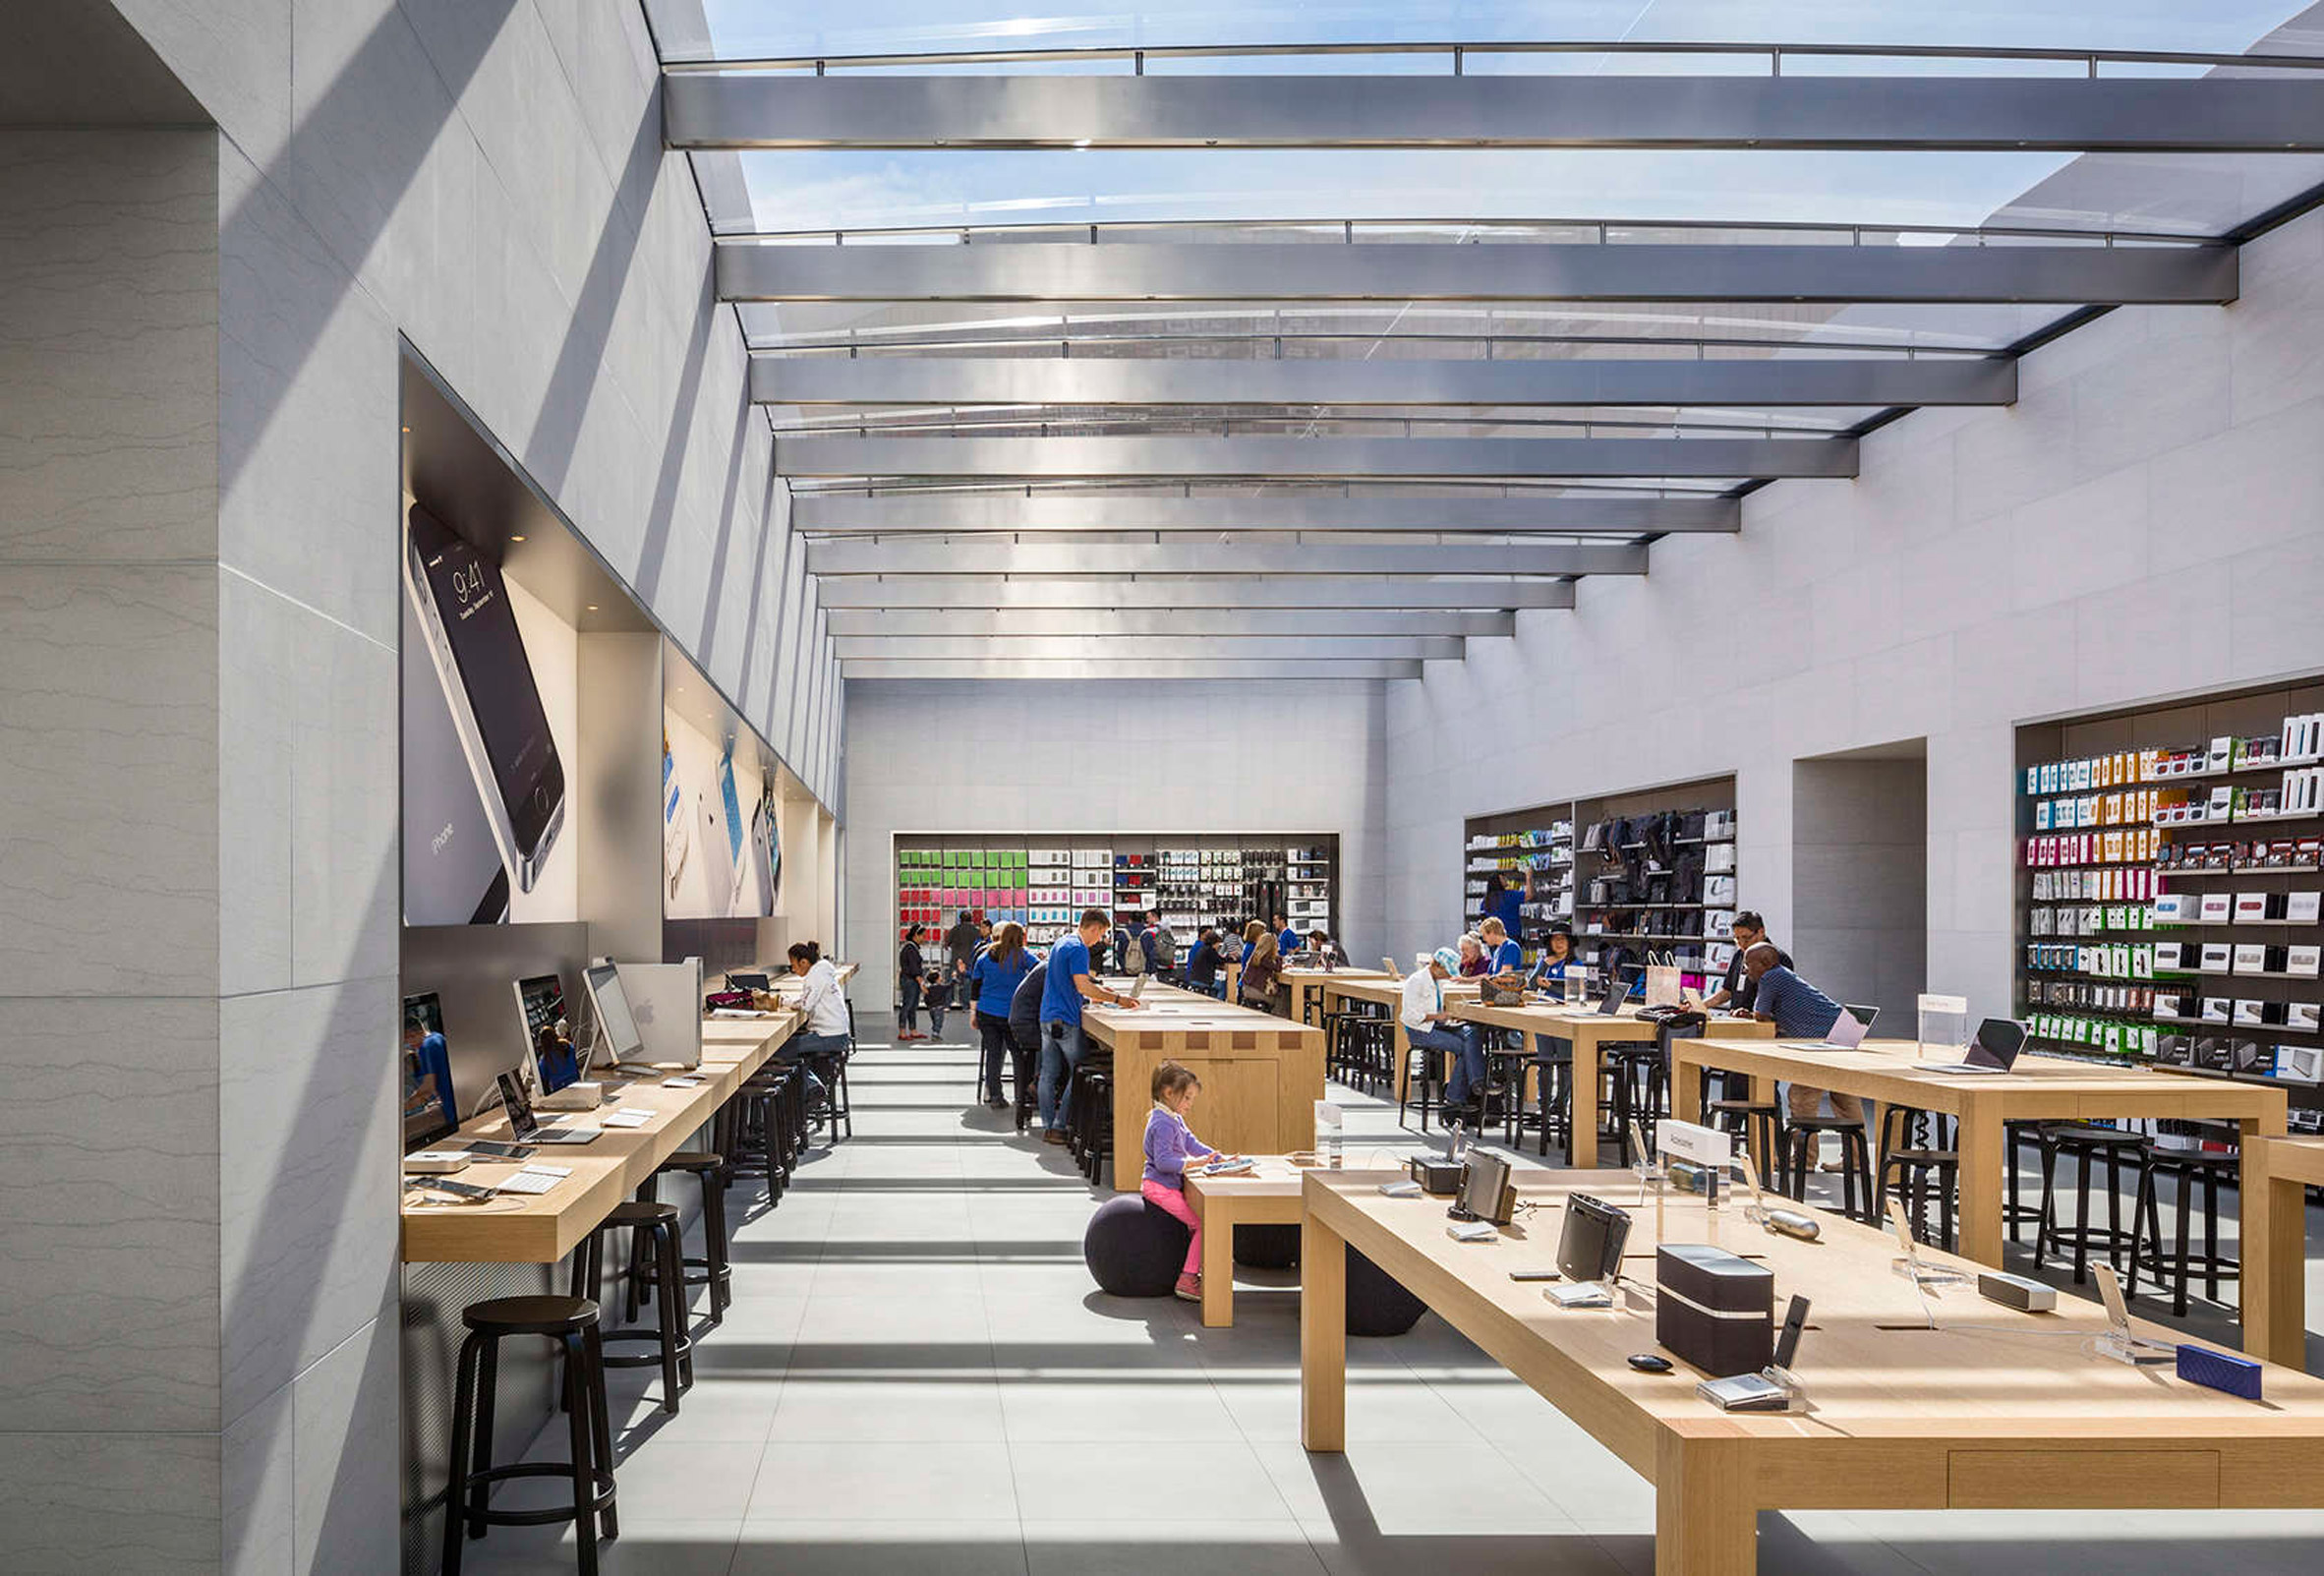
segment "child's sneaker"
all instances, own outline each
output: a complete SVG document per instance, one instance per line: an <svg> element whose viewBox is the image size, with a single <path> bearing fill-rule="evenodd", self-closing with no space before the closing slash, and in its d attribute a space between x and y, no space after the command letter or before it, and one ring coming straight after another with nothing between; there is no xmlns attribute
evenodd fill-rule
<svg viewBox="0 0 2324 1576"><path fill-rule="evenodd" d="M1174 1295L1181 1300L1199 1303L1201 1297L1200 1274L1181 1274L1173 1289Z"/></svg>

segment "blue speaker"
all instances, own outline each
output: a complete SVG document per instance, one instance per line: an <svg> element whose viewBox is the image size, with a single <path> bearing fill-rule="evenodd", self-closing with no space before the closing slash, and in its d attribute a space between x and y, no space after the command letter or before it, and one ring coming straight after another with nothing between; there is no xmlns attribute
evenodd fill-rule
<svg viewBox="0 0 2324 1576"><path fill-rule="evenodd" d="M2178 1349L2176 1372L2179 1379L2247 1399L2262 1399L2263 1364L2245 1357L2182 1343Z"/></svg>

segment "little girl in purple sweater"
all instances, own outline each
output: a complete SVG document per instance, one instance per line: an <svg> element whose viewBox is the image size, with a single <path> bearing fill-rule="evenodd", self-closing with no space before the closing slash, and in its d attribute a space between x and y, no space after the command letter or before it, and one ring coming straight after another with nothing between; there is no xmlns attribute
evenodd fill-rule
<svg viewBox="0 0 2324 1576"><path fill-rule="evenodd" d="M1167 1060L1153 1074L1151 1092L1154 1103L1143 1139L1145 1161L1141 1191L1144 1197L1188 1226L1191 1235L1182 1273L1173 1289L1178 1298L1193 1302L1200 1301L1202 1226L1184 1196L1184 1172L1190 1159L1231 1160L1198 1140L1190 1130L1185 1117L1200 1087L1199 1080L1188 1067Z"/></svg>

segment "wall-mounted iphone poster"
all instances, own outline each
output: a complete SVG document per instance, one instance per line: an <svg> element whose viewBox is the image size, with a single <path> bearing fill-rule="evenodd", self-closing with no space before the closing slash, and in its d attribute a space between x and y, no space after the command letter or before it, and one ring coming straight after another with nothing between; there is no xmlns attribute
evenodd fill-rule
<svg viewBox="0 0 2324 1576"><path fill-rule="evenodd" d="M714 738L676 709L666 709L664 780L666 916L673 918L721 918L771 915L776 882L774 765L754 737Z"/></svg>

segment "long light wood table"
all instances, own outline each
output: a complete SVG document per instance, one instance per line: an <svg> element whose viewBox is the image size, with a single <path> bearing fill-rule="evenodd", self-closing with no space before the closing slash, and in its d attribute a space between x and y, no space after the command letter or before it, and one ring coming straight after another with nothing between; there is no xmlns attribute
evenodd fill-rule
<svg viewBox="0 0 2324 1576"><path fill-rule="evenodd" d="M2240 1130L2240 1285L2244 1347L2255 1355L2268 1352L2285 1319L2298 1329L2297 1286L2279 1284L2282 1273L2296 1276L2303 1259L2304 1213L2273 1209L2261 1176L2258 1139L2285 1134L2286 1090L2236 1080L2181 1076L2136 1067L2118 1068L2037 1055L2020 1056L2008 1075L1951 1076L1927 1070L1912 1040L1867 1040L1854 1051L1819 1051L1804 1042L1688 1039L1672 1044L1673 1114L1688 1121L1698 1117L1700 1080L1685 1071L1709 1066L1747 1076L1753 1100L1771 1100L1777 1080L1952 1116L1957 1122L1960 1252L1976 1263L2004 1264L2004 1147L2007 1123L2170 1119L2235 1122Z"/></svg>
<svg viewBox="0 0 2324 1576"><path fill-rule="evenodd" d="M1280 975L1290 989L1291 1016L1296 1021L1308 1022L1307 1008L1311 1002L1315 1007L1318 1020L1329 1011L1330 988L1336 983L1351 980L1376 983L1380 982L1395 983L1393 977L1375 969L1353 967L1329 969L1286 966Z"/></svg>
<svg viewBox="0 0 2324 1576"><path fill-rule="evenodd" d="M1302 1217L1303 1178L1306 1170L1282 1155L1252 1156L1256 1163L1252 1173L1205 1179L1190 1169L1186 1177L1186 1197L1204 1227L1200 1319L1205 1327L1230 1327L1233 1322L1234 1229L1239 1224L1297 1224Z"/></svg>
<svg viewBox="0 0 2324 1576"><path fill-rule="evenodd" d="M1323 987L1325 1012L1330 1012L1333 1000L1358 1000L1384 1007L1391 1021L1395 1023L1396 1065L1396 1090L1400 1103L1407 1097L1412 1049L1400 1019L1403 979L1382 973L1366 978L1344 974L1336 975ZM1446 1011L1454 1011L1460 1002L1476 1000L1480 986L1475 978L1453 978L1443 981L1443 993Z"/></svg>
<svg viewBox="0 0 2324 1576"><path fill-rule="evenodd" d="M656 1118L641 1128L606 1130L588 1145L540 1145L529 1163L475 1159L457 1180L484 1185L503 1179L528 1164L568 1168L571 1174L541 1196L502 1196L479 1204L422 1203L410 1193L402 1200L401 1257L404 1262L432 1261L554 1263L566 1257L613 1207L632 1196L791 1034L800 1020L795 1010L784 1009L757 1019L705 1021L701 1083L691 1088L668 1088L660 1080L670 1074L638 1074L614 1104L596 1113L541 1113L543 1120L593 1126L616 1106L654 1110ZM497 1109L469 1121L436 1147L455 1147L468 1138L512 1141L505 1111Z"/></svg>
<svg viewBox="0 0 2324 1576"><path fill-rule="evenodd" d="M1231 1153L1280 1153L1313 1147L1314 1102L1324 1096L1323 1038L1320 1030L1181 989L1149 983L1134 1010L1084 1004L1083 1024L1089 1037L1112 1050L1114 1069L1114 1177L1117 1190L1136 1191L1143 1171L1143 1136L1149 1110L1152 1072L1165 1060L1175 1060L1194 1071L1203 1087L1191 1126L1205 1142ZM1127 991L1128 982L1110 979L1108 987Z"/></svg>
<svg viewBox="0 0 2324 1576"><path fill-rule="evenodd" d="M2245 1347L2252 1355L2292 1367L2305 1366L2305 1188L2324 1187L2324 1137L2301 1137L2244 1140L2242 1189L2260 1188L2265 1192L2269 1222L2282 1225L2287 1254L2276 1260L2273 1272L2278 1294L2272 1298L2264 1344L2255 1344L2246 1323ZM2253 1294L2247 1266L2240 1294L2248 1300ZM2259 1179L2254 1178L2255 1159Z"/></svg>
<svg viewBox="0 0 2324 1576"><path fill-rule="evenodd" d="M1628 1008L1608 1016L1589 1007L1540 1002L1515 1007L1487 1006L1473 998L1447 1004L1455 1018L1490 1026L1516 1030L1528 1036L1545 1036L1569 1040L1573 1053L1570 1086L1568 1165L1586 1169L1598 1164L1598 1138L1601 1122L1598 1095L1603 1049L1608 1045L1654 1043L1660 1027ZM1706 1031L1711 1037L1765 1040L1773 1037L1772 1025L1750 1019L1711 1017Z"/></svg>
<svg viewBox="0 0 2324 1576"><path fill-rule="evenodd" d="M1681 1362L1665 1376L1631 1371L1626 1356L1656 1350L1654 1306L1642 1291L1624 1290L1612 1310L1563 1312L1508 1271L1551 1264L1567 1195L1605 1189L1604 1173L1519 1173L1519 1197L1543 1203L1491 1245L1461 1245L1447 1238L1442 1198L1388 1199L1363 1175L1310 1172L1303 1179L1302 1309L1303 1442L1309 1451L1341 1452L1346 1439L1346 1245L1356 1248L1652 1483L1656 1490L1656 1568L1660 1576L1744 1576L1758 1569L1755 1513L1766 1508L2192 1508L2324 1505L2324 1382L2279 1366L2264 1370L2265 1400L2249 1402L2178 1381L2167 1367L2136 1369L2086 1354L2084 1339L2106 1328L2101 1308L2062 1294L2056 1313L2021 1313L1957 1287L1934 1292L1940 1326L1933 1330L1912 1283L1892 1272L1893 1240L1830 1213L1816 1245L1765 1234L1731 1208L1715 1213L1684 1195L1634 1211L1623 1273L1652 1285L1656 1243L1709 1243L1766 1259L1779 1299L1806 1294L1813 1312L1793 1369L1807 1391L1804 1413L1725 1414L1694 1393L1700 1374ZM1971 1268L1950 1255L1925 1251L1929 1261ZM2170 1333L2140 1322L2141 1336L2168 1339ZM2000 1563L2028 1569L2040 1561L2020 1556Z"/></svg>

